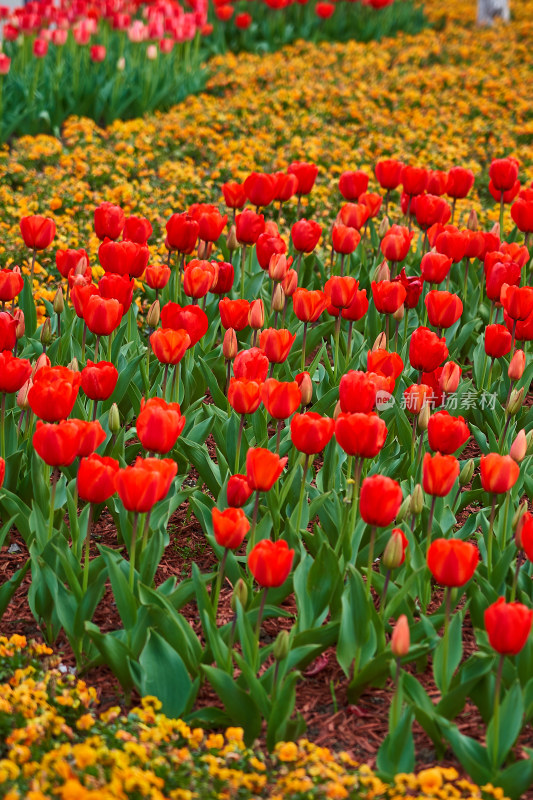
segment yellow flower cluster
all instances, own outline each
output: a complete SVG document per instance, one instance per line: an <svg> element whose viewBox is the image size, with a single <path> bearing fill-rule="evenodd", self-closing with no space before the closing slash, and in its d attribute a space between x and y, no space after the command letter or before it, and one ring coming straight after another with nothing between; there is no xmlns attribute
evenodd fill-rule
<svg viewBox="0 0 533 800"><path fill-rule="evenodd" d="M414 774L399 774L391 785L383 782L366 766L357 764L347 753L335 753L306 741L280 743L270 757L246 747L241 728L228 728L223 736L187 726L184 721L163 716L159 699L147 696L126 717L118 706L96 715L96 691L72 676L62 676L56 669L43 669L38 657L50 655L49 648L26 643L24 637L0 638L0 674L6 681L0 684L0 780L0 795L7 800L44 800L51 797L63 800L98 800L150 798L154 800L268 800L375 800L398 800L405 797L447 800L451 798L493 798L504 800L502 791L491 786L478 787L460 778L454 769L433 768Z"/></svg>
<svg viewBox="0 0 533 800"><path fill-rule="evenodd" d="M378 43L313 44L302 41L270 55L226 54L210 61L211 77L205 93L190 97L169 111L126 122L117 122L104 131L89 119L71 119L64 125L61 141L50 136L24 137L0 150L0 264L23 263L27 258L17 225L21 216L37 212L55 217L59 231L51 250L40 255L35 284L36 297L51 300L60 277L52 268L54 247L86 247L96 269L98 241L92 231L92 211L103 199L121 204L127 212L148 216L155 227L151 245L153 262L164 258L164 224L169 215L197 201L221 202L220 184L229 179L243 179L251 170L281 170L294 159L316 161L321 171L306 212L319 220L332 220L342 199L335 185L344 169L362 168L371 173L377 158L394 155L414 164L443 169L459 164L474 169L477 184L470 200L459 201L459 219L464 223L472 206L484 223L497 219L497 208L487 190L487 168L492 158L512 153L522 162L521 180L532 177L533 112L529 95L533 65L533 0L513 4L514 23L479 30L474 27L475 3L470 0L426 0L424 5L432 26L415 35L402 34Z"/></svg>

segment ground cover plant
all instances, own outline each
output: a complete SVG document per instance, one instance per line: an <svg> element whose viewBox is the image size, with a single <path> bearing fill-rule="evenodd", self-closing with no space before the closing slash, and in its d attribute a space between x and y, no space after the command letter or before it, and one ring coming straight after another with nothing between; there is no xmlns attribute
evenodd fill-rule
<svg viewBox="0 0 533 800"><path fill-rule="evenodd" d="M17 135L49 132L59 135L61 124L71 115L91 117L99 124L108 124L116 119L134 118L154 109L167 109L187 96L204 88L209 69L205 62L210 54L245 48L262 52L277 49L298 38L309 40L379 39L401 30L417 33L425 24L424 13L409 0L391 0L365 5L344 0L336 5L322 2L268 4L258 0L254 2L208 4L207 0L193 0L183 3L161 1L154 3L67 2L56 5L48 0L34 0L17 9L0 8L3 41L0 53L0 142Z"/></svg>
<svg viewBox="0 0 533 800"><path fill-rule="evenodd" d="M235 125L254 89L288 108L279 125L289 120L315 67L306 73L292 96L282 81L281 58L274 54L251 85L255 57L243 56L244 72L237 73L232 58L221 59L213 90L234 79L222 112L219 98L204 95L168 116L115 125L105 134L83 119L66 124L63 143L47 137L21 140L5 154L1 336L1 510L4 565L0 604L8 620L23 594L47 643L68 640L78 672L108 664L126 691L157 696L166 714L213 729L240 726L247 746L260 736L268 750L304 732L297 688L329 658L337 660L346 697L355 709L363 692L393 683L388 733L377 754L378 775L387 781L415 766L414 723L423 728L439 760L448 748L477 783L499 785L510 798L523 795L530 784L531 657L531 361L527 354L533 316L528 240L533 227L525 100L508 119L508 145L487 153L488 115L499 108L513 80L529 71L528 58L513 66L529 21L510 29L505 44L511 77L505 73L478 94L470 88L487 44L498 45L496 32L485 32L473 53L462 97L484 109L487 120L460 139L456 87L439 99L440 147L424 113L425 134L395 154L377 152L378 131L368 133L366 161L347 163L342 147L354 131L327 94L359 44L333 48L334 81L287 126L281 151L259 103L250 119L259 136L228 142L225 129ZM170 538L177 542L192 517L201 526L207 558L181 576L159 571ZM384 52L402 63L387 79L405 86L398 108L410 97L413 77L427 82L427 48L407 38L387 43ZM424 32L459 73L468 32ZM300 44L289 53L296 71L319 49ZM480 735L466 735L462 720L467 704L479 717ZM314 131L304 154L297 131L305 120ZM112 520L105 544L97 536L101 519ZM172 127L178 150L164 155ZM14 748L11 760L23 762L26 751ZM187 143L189 163L177 161ZM60 179L71 191L59 197ZM380 134L393 142L392 126ZM327 153L334 135L341 144Z"/></svg>

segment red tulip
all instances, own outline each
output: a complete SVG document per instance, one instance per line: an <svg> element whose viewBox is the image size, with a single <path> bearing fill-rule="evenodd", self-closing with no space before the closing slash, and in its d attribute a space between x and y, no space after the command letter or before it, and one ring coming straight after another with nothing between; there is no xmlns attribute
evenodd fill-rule
<svg viewBox="0 0 533 800"><path fill-rule="evenodd" d="M496 453L489 453L491 454L481 456L480 464L481 482L483 488L486 492L499 494L508 492L515 485L520 473L520 467L509 455L503 456Z"/></svg>
<svg viewBox="0 0 533 800"><path fill-rule="evenodd" d="M280 476L288 460L287 457L280 458L277 454L272 452L265 448L250 448L247 453L246 462L246 474L248 483L252 490L261 491L269 491Z"/></svg>
<svg viewBox="0 0 533 800"><path fill-rule="evenodd" d="M112 394L118 380L118 372L115 366L111 362L103 361L95 363L88 359L87 365L81 372L81 387L86 396L95 401L104 400L108 399Z"/></svg>
<svg viewBox="0 0 533 800"><path fill-rule="evenodd" d="M504 597L500 597L497 601L489 606L484 612L484 620L490 644L495 651L502 655L517 655L524 647L528 639L531 629L533 618L533 611L523 604L516 602L507 603Z"/></svg>
<svg viewBox="0 0 533 800"><path fill-rule="evenodd" d="M436 369L448 356L448 349L446 345L446 340L437 336L438 335L426 327L420 327L415 330L411 336L409 350L409 357L411 365L414 369L426 372L430 372Z"/></svg>
<svg viewBox="0 0 533 800"><path fill-rule="evenodd" d="M198 222L198 237L202 240L210 242L216 242L219 238L227 222L227 215L221 215L217 207L209 204L202 204L198 203L192 205L189 209L189 215Z"/></svg>
<svg viewBox="0 0 533 800"><path fill-rule="evenodd" d="M405 409L413 415L418 415L428 400L431 400L433 395L433 390L431 386L423 383L408 386L404 391L403 396L405 404Z"/></svg>
<svg viewBox="0 0 533 800"><path fill-rule="evenodd" d="M149 260L149 249L145 244L141 244L131 241L114 241L106 239L99 247L98 252L98 257L105 272L139 278L144 272Z"/></svg>
<svg viewBox="0 0 533 800"><path fill-rule="evenodd" d="M425 302L428 312L428 318L431 325L440 328L449 328L459 319L463 311L463 304L458 295L445 291L432 290L425 296Z"/></svg>
<svg viewBox="0 0 533 800"><path fill-rule="evenodd" d="M20 221L20 229L25 245L32 250L45 250L52 242L56 233L56 227L55 223L52 219L38 215L22 217Z"/></svg>
<svg viewBox="0 0 533 800"><path fill-rule="evenodd" d="M501 290L501 301L505 311L512 320L524 320L528 318L533 311L533 287L526 286L522 287L512 286L504 284Z"/></svg>
<svg viewBox="0 0 533 800"><path fill-rule="evenodd" d="M296 195L307 195L311 192L318 174L318 168L315 164L295 161L291 163L287 169L287 174L293 174L297 177L298 185L296 191Z"/></svg>
<svg viewBox="0 0 533 800"><path fill-rule="evenodd" d="M116 489L126 510L138 513L145 513L151 510L158 500L160 485L160 477L157 471L147 467L144 461L140 458L134 465L118 470L116 476Z"/></svg>
<svg viewBox="0 0 533 800"><path fill-rule="evenodd" d="M65 367L51 367L45 366L38 370L33 377L33 384L28 393L28 401L33 412L40 418L50 423L66 419L71 412L77 397L82 375L78 372L74 372Z"/></svg>
<svg viewBox="0 0 533 800"><path fill-rule="evenodd" d="M259 264L263 270L269 269L272 257L275 255L285 255L287 247L283 239L278 235L273 235L266 231L261 233L256 242L256 253Z"/></svg>
<svg viewBox="0 0 533 800"><path fill-rule="evenodd" d="M137 435L144 449L149 452L164 454L170 451L174 446L185 425L186 419L181 413L179 403L166 403L163 398L154 397L146 401L142 397L140 410L136 424Z"/></svg>
<svg viewBox="0 0 533 800"><path fill-rule="evenodd" d="M118 239L124 227L125 221L125 216L121 207L110 202L106 201L94 210L94 227L96 235L101 240L108 238L112 240Z"/></svg>
<svg viewBox="0 0 533 800"><path fill-rule="evenodd" d="M363 458L375 458L384 445L387 434L387 428L384 421L374 413L340 413L337 418L335 424L335 436L338 444L348 455Z"/></svg>
<svg viewBox="0 0 533 800"><path fill-rule="evenodd" d="M227 501L229 506L234 507L240 507L246 504L252 493L252 490L249 485L246 476L241 474L231 475L228 481L227 488Z"/></svg>
<svg viewBox="0 0 533 800"><path fill-rule="evenodd" d="M366 192L361 195L359 199L359 203L367 207L369 211L369 218L373 218L377 216L381 208L383 200L382 196L380 194L373 192Z"/></svg>
<svg viewBox="0 0 533 800"><path fill-rule="evenodd" d="M498 324L490 324L485 329L485 336L484 341L486 354L493 358L500 358L510 352L512 344L512 338L511 334L504 325Z"/></svg>
<svg viewBox="0 0 533 800"><path fill-rule="evenodd" d="M314 412L308 412L301 414L295 414L291 421L291 438L296 449L309 455L313 455L322 451L330 441L333 435L335 427L335 420L320 415Z"/></svg>
<svg viewBox="0 0 533 800"><path fill-rule="evenodd" d="M402 173L404 165L403 162L393 159L385 159L377 162L374 170L376 178L381 187L389 191L395 189L400 185L402 178Z"/></svg>
<svg viewBox="0 0 533 800"><path fill-rule="evenodd" d="M168 364L176 364L180 362L191 343L189 335L185 330L173 330L169 328L161 328L153 332L150 337L150 343L155 356L161 363Z"/></svg>
<svg viewBox="0 0 533 800"><path fill-rule="evenodd" d="M326 295L321 290L308 290L304 288L299 288L294 292L293 299L293 309L296 316L299 320L307 323L316 321L327 307L328 303Z"/></svg>
<svg viewBox="0 0 533 800"><path fill-rule="evenodd" d="M195 218L186 212L179 214L173 214L167 222L166 227L167 234L166 243L169 250L174 250L186 255L190 255L193 251L197 243L199 232L199 223Z"/></svg>
<svg viewBox="0 0 533 800"><path fill-rule="evenodd" d="M402 306L406 296L406 288L399 282L383 280L378 282L372 281L371 286L374 303L379 313L393 314Z"/></svg>
<svg viewBox="0 0 533 800"><path fill-rule="evenodd" d="M222 547L234 550L238 549L241 545L250 528L249 522L241 508L229 508L222 511L215 507L212 510L213 531L217 544Z"/></svg>
<svg viewBox="0 0 533 800"><path fill-rule="evenodd" d="M219 303L219 311L222 325L225 329L232 328L236 331L240 331L248 326L250 307L249 301L245 299L230 300L229 298L223 298Z"/></svg>
<svg viewBox="0 0 533 800"><path fill-rule="evenodd" d="M360 497L360 511L362 519L370 526L387 527L395 518L402 502L402 492L399 484L393 479L380 475L374 475L363 480Z"/></svg>
<svg viewBox="0 0 533 800"><path fill-rule="evenodd" d="M108 335L114 331L120 324L122 317L123 306L117 299L105 299L94 293L87 301L83 309L83 317L88 328L92 333L98 336Z"/></svg>
<svg viewBox="0 0 533 800"><path fill-rule="evenodd" d="M328 299L329 303L339 310L350 306L355 296L358 286L358 282L355 278L348 276L334 276L329 278L324 287L324 293Z"/></svg>
<svg viewBox="0 0 533 800"><path fill-rule="evenodd" d="M422 256L421 267L421 275L424 281L437 284L441 283L447 276L452 263L452 259L446 255L432 251Z"/></svg>
<svg viewBox="0 0 533 800"><path fill-rule="evenodd" d="M213 284L210 289L210 293L219 295L225 294L231 291L234 283L234 266L229 262L213 262L216 266L217 276Z"/></svg>
<svg viewBox="0 0 533 800"><path fill-rule="evenodd" d="M453 263L457 263L464 258L469 241L469 237L466 233L454 229L450 226L437 236L435 242L435 246L438 252L451 258Z"/></svg>
<svg viewBox="0 0 533 800"><path fill-rule="evenodd" d="M242 209L246 202L247 198L245 190L243 185L237 182L227 182L221 186L226 206L233 209Z"/></svg>
<svg viewBox="0 0 533 800"><path fill-rule="evenodd" d="M197 299L204 297L210 290L216 281L217 273L216 262L210 262L206 260L192 259L185 267L184 273L183 288L185 294L190 297Z"/></svg>
<svg viewBox="0 0 533 800"><path fill-rule="evenodd" d="M446 224L451 216L451 209L448 203L441 197L434 194L426 194L418 197L416 202L415 215L418 224L424 231L436 223Z"/></svg>
<svg viewBox="0 0 533 800"><path fill-rule="evenodd" d="M123 231L123 238L142 245L145 245L153 232L152 225L147 218L135 216L131 216L126 219Z"/></svg>
<svg viewBox="0 0 533 800"><path fill-rule="evenodd" d="M288 548L288 544L284 539L273 542L267 539L263 539L255 545L248 557L248 566L252 574L259 585L266 588L281 586L289 576L294 556L294 550Z"/></svg>
<svg viewBox="0 0 533 800"><path fill-rule="evenodd" d="M132 303L134 286L134 279L126 275L106 274L100 280L98 284L98 288L100 296L105 299L116 299L122 306L122 317L127 313Z"/></svg>
<svg viewBox="0 0 533 800"><path fill-rule="evenodd" d="M460 472L460 468L458 460L452 455L444 455L437 452L433 455L426 453L423 460L423 488L426 493L433 496L444 497L450 492Z"/></svg>
<svg viewBox="0 0 533 800"><path fill-rule="evenodd" d="M526 200L522 198L518 198L511 207L511 216L519 230L525 233L529 233L533 232L533 200Z"/></svg>
<svg viewBox="0 0 533 800"><path fill-rule="evenodd" d="M158 265L150 265L146 267L145 274L145 279L148 286L153 289L159 290L164 288L168 283L171 275L171 271L169 267L163 264Z"/></svg>
<svg viewBox="0 0 533 800"><path fill-rule="evenodd" d="M511 157L506 158L494 159L489 168L489 177L495 189L501 192L509 190L513 188L518 177L519 167L519 162Z"/></svg>
<svg viewBox="0 0 533 800"><path fill-rule="evenodd" d="M390 353L383 349L378 349L373 351L369 350L367 354L367 368L368 372L380 372L389 377L391 376L395 379L401 375L404 366L401 357L396 353Z"/></svg>
<svg viewBox="0 0 533 800"><path fill-rule="evenodd" d="M355 251L362 237L356 229L337 222L332 229L332 244L334 251L346 255Z"/></svg>
<svg viewBox="0 0 533 800"><path fill-rule="evenodd" d="M232 408L240 415L254 413L260 405L262 397L261 391L262 387L262 383L257 381L245 378L231 378L228 390L228 401Z"/></svg>
<svg viewBox="0 0 533 800"><path fill-rule="evenodd" d="M311 220L301 219L292 226L291 231L291 237L295 248L298 252L307 253L311 253L317 245L322 233L322 228L320 224Z"/></svg>
<svg viewBox="0 0 533 800"><path fill-rule="evenodd" d="M139 456L136 460L134 466L141 466L145 469L150 471L156 474L158 480L156 496L156 502L158 502L166 497L173 480L177 473L177 463L173 459L167 458L146 458L144 459Z"/></svg>
<svg viewBox="0 0 533 800"><path fill-rule="evenodd" d="M256 243L260 235L264 233L265 229L265 224L264 215L256 213L250 209L245 209L241 214L237 214L236 219L236 235L239 243L247 245L251 245Z"/></svg>
<svg viewBox="0 0 533 800"><path fill-rule="evenodd" d="M112 458L93 453L87 457L81 459L78 471L77 482L78 495L84 501L96 504L103 503L115 493L116 476L119 468L119 462Z"/></svg>
<svg viewBox="0 0 533 800"><path fill-rule="evenodd" d="M351 370L341 377L339 388L339 395L341 410L346 413L369 413L374 409L376 401L376 386L367 373Z"/></svg>
<svg viewBox="0 0 533 800"><path fill-rule="evenodd" d="M456 417L451 416L448 411L443 410L437 412L430 417L428 424L428 441L431 449L446 455L452 454L465 444L470 436L470 431L468 426L462 416Z"/></svg>
<svg viewBox="0 0 533 800"><path fill-rule="evenodd" d="M90 272L88 255L85 249L58 249L56 252L56 266L63 278L67 279L71 275L76 274L86 274L88 268ZM91 281L92 273L87 276Z"/></svg>
<svg viewBox="0 0 533 800"><path fill-rule="evenodd" d="M513 262L500 262L485 263L486 287L487 297L497 303L500 302L502 288L504 284L516 286L520 283L521 273L521 267L517 264Z"/></svg>
<svg viewBox="0 0 533 800"><path fill-rule="evenodd" d="M363 317L368 311L369 303L367 296L366 289L360 290L362 291L357 290L351 303L347 308L342 309L341 314L342 318L347 319L350 321L357 321Z"/></svg>
<svg viewBox="0 0 533 800"><path fill-rule="evenodd" d="M270 416L277 420L286 419L292 415L300 405L301 399L301 394L296 381L288 382L282 382L270 377L263 385L261 391L261 398Z"/></svg>
<svg viewBox="0 0 533 800"><path fill-rule="evenodd" d="M16 393L23 386L30 377L33 369L29 360L14 357L9 349L0 353L0 393Z"/></svg>
<svg viewBox="0 0 533 800"><path fill-rule="evenodd" d="M446 188L446 194L455 199L460 199L464 198L468 195L474 184L474 175L471 170L456 166L451 168L448 173L448 178Z"/></svg>
<svg viewBox="0 0 533 800"><path fill-rule="evenodd" d="M263 173L252 172L246 179L243 184L246 195L251 203L257 207L264 207L269 205L275 197L277 185L277 181L274 175Z"/></svg>
<svg viewBox="0 0 533 800"><path fill-rule="evenodd" d="M38 420L32 442L37 453L49 466L69 466L74 461L78 454L78 428L72 421L63 421L58 424L47 424Z"/></svg>
<svg viewBox="0 0 533 800"><path fill-rule="evenodd" d="M163 328L170 328L174 330L185 330L188 334L190 339L190 343L189 347L193 347L207 332L209 325L207 314L197 305L187 305L182 307L176 303L170 302L163 306L161 310L161 324Z"/></svg>
<svg viewBox="0 0 533 800"><path fill-rule="evenodd" d="M2 303L7 302L11 302L22 290L24 283L20 270L17 266L15 269L0 269L0 300Z"/></svg>
<svg viewBox="0 0 533 800"><path fill-rule="evenodd" d="M413 232L409 232L407 228L399 225L392 225L381 242L380 247L381 251L386 259L392 262L399 262L405 259L410 249Z"/></svg>
<svg viewBox="0 0 533 800"><path fill-rule="evenodd" d="M464 586L473 576L479 560L479 551L473 544L460 540L439 538L432 542L428 550L427 559L428 566L433 576L438 583L447 587L457 587Z"/></svg>
<svg viewBox="0 0 533 800"><path fill-rule="evenodd" d="M92 453L105 441L106 435L99 421L88 421L77 419L68 420L77 426L78 434L78 450L77 455L81 457L89 456Z"/></svg>
<svg viewBox="0 0 533 800"><path fill-rule="evenodd" d="M269 367L269 360L259 347L255 347L244 350L237 354L234 361L233 368L235 378L244 378L262 383L266 380Z"/></svg>
<svg viewBox="0 0 533 800"><path fill-rule="evenodd" d="M259 341L260 347L271 363L281 363L286 360L294 342L296 335L285 329L280 329L268 328L261 332Z"/></svg>
<svg viewBox="0 0 533 800"><path fill-rule="evenodd" d="M280 202L286 202L290 199L297 193L298 185L298 180L296 176L297 175L278 172L273 175L276 181L276 186L274 200Z"/></svg>
<svg viewBox="0 0 533 800"><path fill-rule="evenodd" d="M367 191L369 179L368 175L361 170L344 172L340 177L339 182L339 189L344 198L348 201L357 201L362 194Z"/></svg>
<svg viewBox="0 0 533 800"><path fill-rule="evenodd" d="M403 168L401 175L401 181L405 194L412 196L422 194L426 188L428 180L428 171L423 168L419 168L406 165Z"/></svg>

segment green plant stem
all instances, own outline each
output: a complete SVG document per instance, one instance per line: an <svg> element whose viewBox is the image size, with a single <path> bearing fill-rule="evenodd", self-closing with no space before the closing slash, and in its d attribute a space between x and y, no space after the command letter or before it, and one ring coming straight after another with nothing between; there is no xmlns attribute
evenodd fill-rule
<svg viewBox="0 0 533 800"><path fill-rule="evenodd" d="M34 248L33 250L32 257L30 273L30 287L33 294L33 288L34 270L36 258L36 249Z"/></svg>
<svg viewBox="0 0 533 800"><path fill-rule="evenodd" d="M303 337L302 343L301 364L301 371L303 372L305 369L305 353L306 349L307 327L307 322L304 322Z"/></svg>
<svg viewBox="0 0 533 800"><path fill-rule="evenodd" d="M241 414L237 441L235 463L235 467L234 472L238 473L239 469L241 445L244 426L245 424L245 415Z"/></svg>
<svg viewBox="0 0 533 800"><path fill-rule="evenodd" d="M83 568L83 594L87 591L88 586L89 574L90 544L91 530L94 511L94 506L91 502L89 505L89 510L86 533L85 542L84 567Z"/></svg>
<svg viewBox="0 0 533 800"><path fill-rule="evenodd" d="M280 438L281 434L282 420L277 420L276 429L276 447L275 451L277 455L279 455L280 447Z"/></svg>
<svg viewBox="0 0 533 800"><path fill-rule="evenodd" d="M346 362L346 369L351 359L352 343L353 321L349 320L348 335L347 345Z"/></svg>
<svg viewBox="0 0 533 800"><path fill-rule="evenodd" d="M431 501L430 512L428 520L428 525L426 539L426 562L431 542L432 527L434 516L435 507L436 501L436 497L434 494Z"/></svg>
<svg viewBox="0 0 533 800"><path fill-rule="evenodd" d="M503 190L500 194L500 210L499 214L500 234L500 238L503 242L504 236L503 224L504 222L504 193Z"/></svg>
<svg viewBox="0 0 533 800"><path fill-rule="evenodd" d="M385 576L385 579L383 588L379 603L380 614L383 615L385 608L386 597L391 575L391 571L392 570L388 569Z"/></svg>
<svg viewBox="0 0 533 800"><path fill-rule="evenodd" d="M213 593L212 603L214 612L215 620L217 612L219 597L224 575L226 563L229 551L229 548L225 548L224 552L219 568Z"/></svg>
<svg viewBox="0 0 533 800"><path fill-rule="evenodd" d="M130 591L133 591L134 586L135 568L136 544L139 513L134 512L131 540L130 555L129 584Z"/></svg>
<svg viewBox="0 0 533 800"><path fill-rule="evenodd" d="M48 536L48 541L52 538L54 518L54 509L56 492L57 484L57 477L54 477L54 472L52 467L51 470L51 487L50 508L49 513Z"/></svg>
<svg viewBox="0 0 533 800"><path fill-rule="evenodd" d="M516 597L518 581L520 568L521 564L520 559L520 551L517 552L516 564L513 578L513 582L511 591L510 602L514 602Z"/></svg>
<svg viewBox="0 0 533 800"><path fill-rule="evenodd" d="M256 494L255 499L252 520L252 524L249 537L250 545L251 550L255 545L255 534L257 523L258 510L259 506L260 492L256 490Z"/></svg>
<svg viewBox="0 0 533 800"><path fill-rule="evenodd" d="M335 344L334 365L334 381L336 384L338 371L339 361L339 344L341 321L341 313L339 310L339 315L336 319L335 323L334 340Z"/></svg>
<svg viewBox="0 0 533 800"><path fill-rule="evenodd" d="M373 569L372 568L374 556L374 551L376 531L376 526L371 526L370 540L369 547L369 552L367 566L366 596L370 602L371 596L371 589Z"/></svg>
<svg viewBox="0 0 533 800"><path fill-rule="evenodd" d="M268 587L265 587L262 595L256 626L256 636L258 642L261 628L262 619L266 602L268 590Z"/></svg>
<svg viewBox="0 0 533 800"><path fill-rule="evenodd" d="M1 396L0 415L0 447L1 457L5 460L6 455L5 432L5 421L6 393L2 392Z"/></svg>
<svg viewBox="0 0 533 800"><path fill-rule="evenodd" d="M500 729L500 705L501 683L505 655L500 653L497 671L493 704L493 715L492 720L494 731L494 735L492 739L492 744L490 756L493 766L497 766L498 760L498 749Z"/></svg>
<svg viewBox="0 0 533 800"><path fill-rule="evenodd" d="M505 413L506 419L503 431L502 431L498 446L500 454L502 453L505 445L506 436L510 422L511 418L510 414L507 412Z"/></svg>
<svg viewBox="0 0 533 800"><path fill-rule="evenodd" d="M395 730L399 722L401 709L400 704L400 685L401 665L399 656L396 660L395 689L394 697L392 701L391 716L391 732Z"/></svg>
<svg viewBox="0 0 533 800"><path fill-rule="evenodd" d="M305 457L303 469L302 481L300 489L298 509L297 518L296 531L297 535L299 534L304 502L306 483L306 478L310 459L310 455L306 453Z"/></svg>
<svg viewBox="0 0 533 800"><path fill-rule="evenodd" d="M443 687L442 694L446 693L448 689L447 672L447 667L449 648L449 630L451 607L451 588L446 586L445 593L445 617L444 622L443 645Z"/></svg>
<svg viewBox="0 0 533 800"><path fill-rule="evenodd" d="M245 297L244 291L245 289L245 273L246 251L246 245L242 245L241 254L241 264L240 287L240 297L243 298Z"/></svg>
<svg viewBox="0 0 533 800"><path fill-rule="evenodd" d="M162 395L163 399L166 399L166 390L167 382L168 378L169 364L165 364L164 374L162 386Z"/></svg>
<svg viewBox="0 0 533 800"><path fill-rule="evenodd" d="M490 577L492 570L492 550L493 532L495 515L496 505L496 495L493 493L491 496L491 509L489 527L487 543L487 569L490 581Z"/></svg>

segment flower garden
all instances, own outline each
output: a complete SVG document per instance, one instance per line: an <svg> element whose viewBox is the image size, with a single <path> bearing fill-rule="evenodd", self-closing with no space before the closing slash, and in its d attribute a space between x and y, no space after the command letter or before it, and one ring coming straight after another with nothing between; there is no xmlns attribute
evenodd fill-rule
<svg viewBox="0 0 533 800"><path fill-rule="evenodd" d="M139 798L517 798L533 796L533 539L532 283L533 183L531 76L532 1L512 4L513 22L478 30L469 2L306 3L165 4L30 4L15 14L2 7L0 221L0 783L6 798Z"/></svg>

